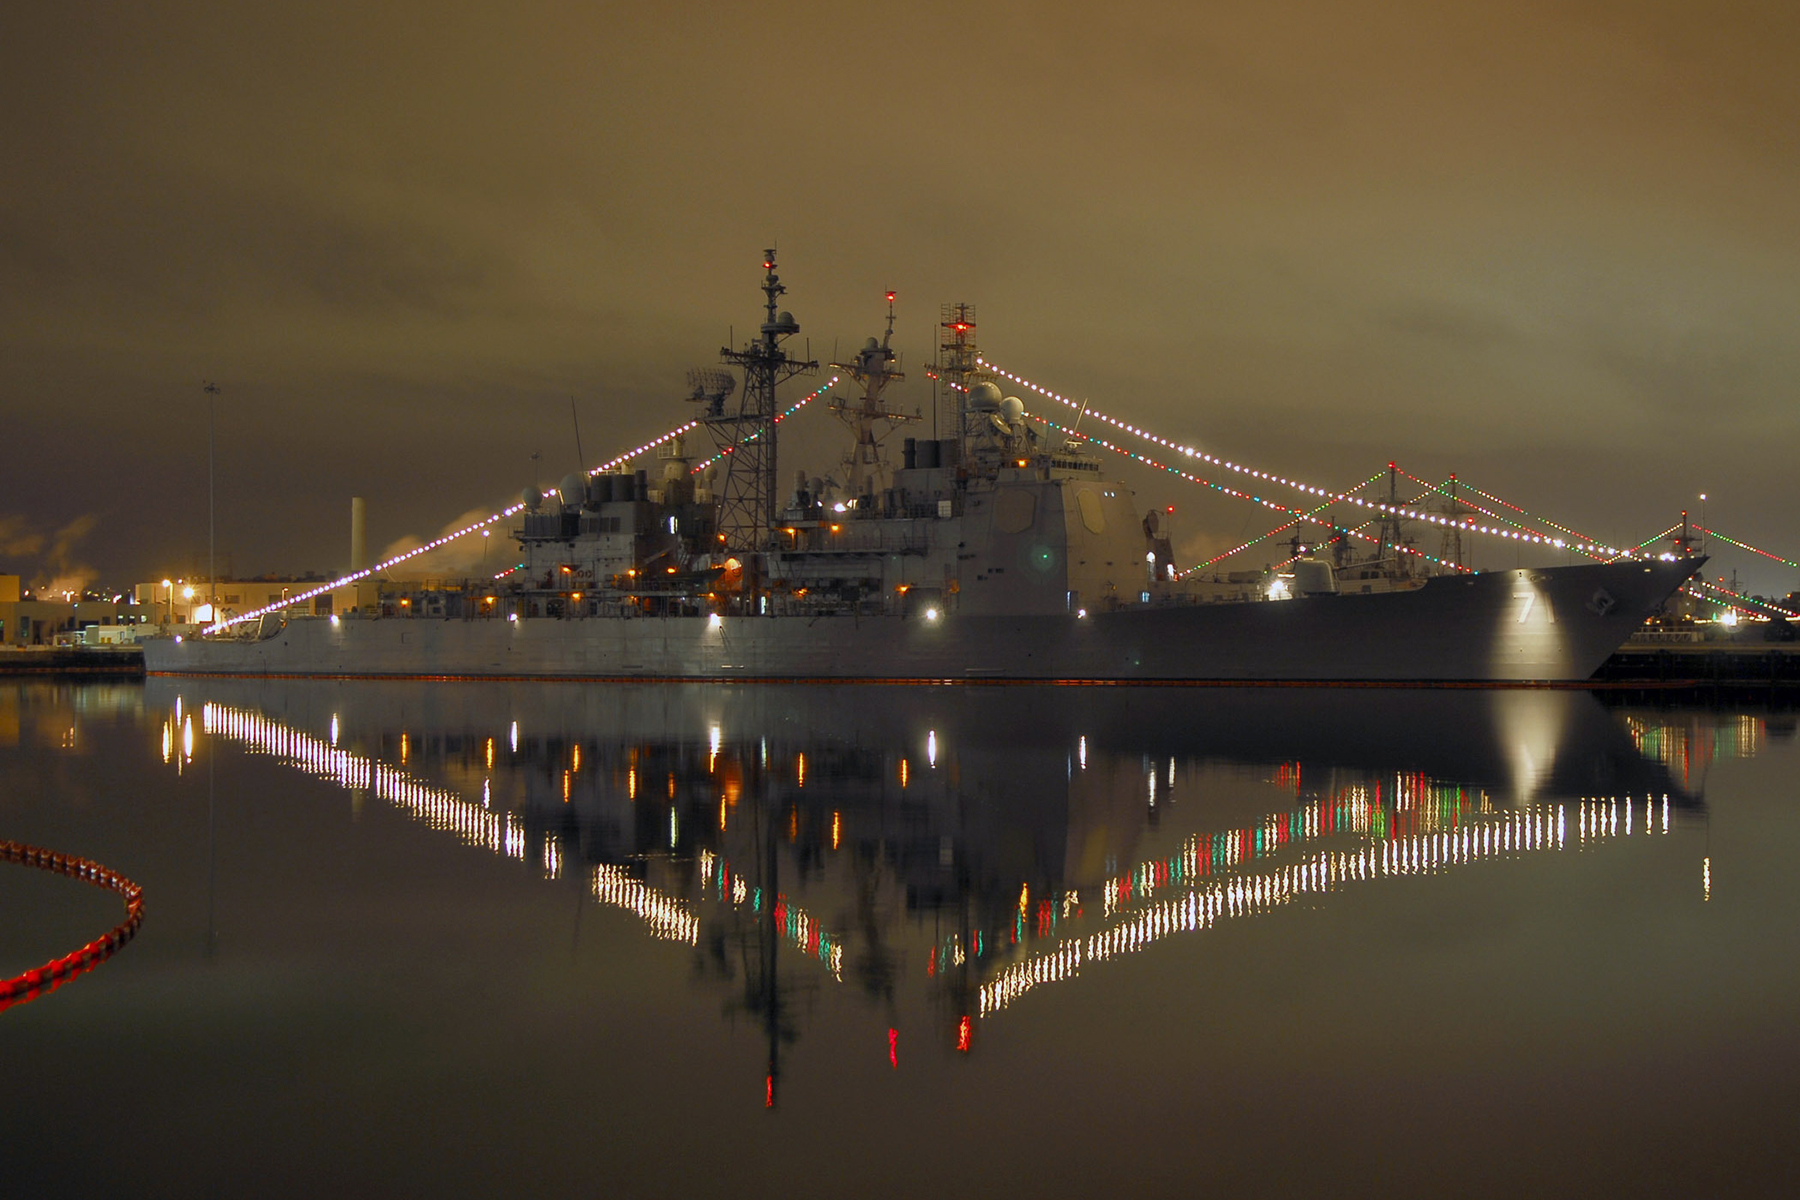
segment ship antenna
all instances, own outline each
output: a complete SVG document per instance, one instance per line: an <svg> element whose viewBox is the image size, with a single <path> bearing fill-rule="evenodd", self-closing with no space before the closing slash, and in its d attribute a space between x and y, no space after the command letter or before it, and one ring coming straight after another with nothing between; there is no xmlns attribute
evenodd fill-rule
<svg viewBox="0 0 1800 1200"><path fill-rule="evenodd" d="M579 427L579 422L575 399L572 395L570 399L572 420L574 425L574 434L576 443L579 469L584 473L586 472L585 457L582 448Z"/></svg>

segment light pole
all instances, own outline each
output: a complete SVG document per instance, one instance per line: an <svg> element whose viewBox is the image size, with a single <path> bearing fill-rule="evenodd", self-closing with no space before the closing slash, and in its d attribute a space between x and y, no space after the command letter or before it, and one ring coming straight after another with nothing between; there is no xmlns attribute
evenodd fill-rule
<svg viewBox="0 0 1800 1200"><path fill-rule="evenodd" d="M173 583L171 579L166 578L161 581L166 592L165 611L165 624L173 624Z"/></svg>
<svg viewBox="0 0 1800 1200"><path fill-rule="evenodd" d="M207 604L210 622L216 622L216 531L215 502L216 450L214 413L216 397L223 391L212 381L203 381L203 390L208 400L208 440L209 458L208 462L209 572L207 584L208 595Z"/></svg>

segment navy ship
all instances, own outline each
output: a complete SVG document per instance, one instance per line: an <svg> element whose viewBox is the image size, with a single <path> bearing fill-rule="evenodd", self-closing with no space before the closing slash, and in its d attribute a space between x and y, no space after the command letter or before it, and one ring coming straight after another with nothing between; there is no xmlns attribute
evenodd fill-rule
<svg viewBox="0 0 1800 1200"><path fill-rule="evenodd" d="M154 674L357 677L909 680L1508 682L1584 681L1705 562L1700 556L1669 556L1533 569L1425 574L1402 551L1391 510L1370 558L1299 552L1282 570L1201 577L1177 569L1168 535L1080 437L1032 420L1020 398L1006 396L975 353L971 307L946 305L936 379L950 438L900 437L922 418L891 406L885 391L903 377L893 345L893 294L885 334L832 368L858 385L861 396L829 405L850 434L844 458L826 475L795 474L792 490L778 486L779 386L821 368L786 349L800 326L777 302L785 292L772 251L764 257L764 318L754 341L720 351L724 365L690 374L696 417L643 468L569 475L556 490L527 489L517 512L518 565L498 576L434 587L396 582L362 587L344 611L226 616L208 636L147 640L146 669ZM708 459L689 449L703 430L716 448Z"/></svg>

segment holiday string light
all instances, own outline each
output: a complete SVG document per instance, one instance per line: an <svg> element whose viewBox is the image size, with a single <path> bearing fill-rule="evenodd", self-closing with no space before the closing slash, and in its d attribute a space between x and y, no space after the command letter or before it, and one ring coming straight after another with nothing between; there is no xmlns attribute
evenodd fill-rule
<svg viewBox="0 0 1800 1200"><path fill-rule="evenodd" d="M1630 549L1619 553L1614 560L1630 557L1639 551L1670 536L1676 529L1680 528L1680 521L1671 525L1664 530L1640 542Z"/></svg>
<svg viewBox="0 0 1800 1200"><path fill-rule="evenodd" d="M980 357L977 363L990 372L1104 423L1186 457L1195 458L1236 473L1384 513L1449 528L1457 528L1525 543L1540 544L1562 549L1572 545L1564 539L1466 522L1458 522L1439 515L1370 501L1229 461L1189 446L1182 445L1045 388ZM1090 435L1082 436L1147 464L1183 476L1230 495L1253 500L1278 511L1293 512L1299 511L1222 485L1214 484ZM1593 551L1624 555L1610 547L1595 544ZM1050 425L1045 418L1033 417Z"/></svg>
<svg viewBox="0 0 1800 1200"><path fill-rule="evenodd" d="M1769 559L1790 567L1800 569L1800 563L1782 557L1696 524L1692 528L1709 537L1716 538L1733 546Z"/></svg>
<svg viewBox="0 0 1800 1200"><path fill-rule="evenodd" d="M1402 475L1437 494L1453 499L1457 502L1514 528L1534 533L1541 533L1469 499L1464 493L1472 493L1487 499L1493 503L1518 513L1525 518L1582 542L1592 542L1591 537L1549 520L1536 516L1517 506L1460 479L1455 480L1459 492L1452 494L1449 480L1442 484L1434 484L1411 474L1403 468L1397 468ZM1555 535L1541 534L1547 538Z"/></svg>
<svg viewBox="0 0 1800 1200"><path fill-rule="evenodd" d="M1758 615L1741 605L1754 605L1784 618L1800 618L1800 614L1786 608L1758 598L1738 593L1720 584L1712 583L1700 575L1684 587L1690 596L1705 601L1710 598L1695 590L1695 586L1730 598L1725 606L1746 616Z"/></svg>
<svg viewBox="0 0 1800 1200"><path fill-rule="evenodd" d="M1328 508L1336 501L1327 500L1306 513L1214 557L1184 571L1184 575L1213 565L1302 523ZM1346 495L1354 493L1380 479L1380 472L1345 490Z"/></svg>
<svg viewBox="0 0 1800 1200"><path fill-rule="evenodd" d="M256 712L208 702L202 709L203 731L238 743L253 753L271 756L279 763L355 791L368 791L432 829L454 835L467 844L510 859L524 861L528 842L525 824L511 812L497 811L374 758L338 747ZM635 913L657 938L696 944L700 924L683 903L632 877L626 868L602 864L593 870L590 893L598 900ZM561 859L553 841L546 845L545 868L560 874Z"/></svg>
<svg viewBox="0 0 1800 1200"><path fill-rule="evenodd" d="M1091 934L1056 939L1053 947L999 970L980 990L980 1013L985 1016L998 1012L1038 986L1080 976L1082 968L1143 949L1167 936L1213 928L1224 920L1265 914L1309 894L1332 893L1351 883L1403 876L1435 874L1477 862L1513 860L1528 852L1564 852L1572 834L1578 847L1634 836L1634 797L1583 797L1578 801L1489 813L1484 801L1478 809L1464 790L1422 781L1427 802L1449 810L1434 821L1413 824L1398 797L1390 809L1361 786L1292 811L1272 813L1259 828L1196 836L1168 859L1151 860L1103 886L1107 926ZM1359 849L1316 851L1256 873L1231 869L1252 864L1285 845L1298 845L1326 833L1349 833L1367 839ZM1659 812L1651 795L1642 797L1643 836L1668 835L1671 813L1665 796ZM1339 823L1322 811L1329 804L1349 820ZM1174 895L1153 899L1160 890L1173 887Z"/></svg>
<svg viewBox="0 0 1800 1200"><path fill-rule="evenodd" d="M1330 506L1330 500L1302 516L1201 564L1181 572L1182 576L1203 569L1306 520L1312 520L1316 523L1331 525L1335 535L1322 544L1329 545L1339 541L1341 537L1355 537L1379 545L1380 539L1361 532L1370 524L1375 523L1373 518L1350 527L1340 527L1333 523L1316 520L1316 514ZM1447 566L1458 572L1472 573L1473 569L1461 564L1437 558L1403 545L1392 547L1399 552L1416 554L1440 565ZM1347 490L1352 493L1380 479L1381 471ZM1302 555L1296 554L1274 565L1277 570L1290 565ZM1416 505L1424 497L1415 497L1408 505Z"/></svg>
<svg viewBox="0 0 1800 1200"><path fill-rule="evenodd" d="M1384 505L1374 505L1344 493L1319 492L1332 498L1309 511L1284 505L1269 499L1214 482L1119 445L1107 439L1090 435L1081 435L1087 442L1098 445L1127 458L1229 496L1246 500L1278 512L1293 514L1299 521L1309 521L1335 529L1340 528L1339 524L1310 515L1339 499L1399 516L1416 515L1421 519L1430 519L1429 515L1410 514L1401 508ZM1073 435L1073 430L1045 417L1027 412L1027 418L1063 433ZM1407 546L1396 546L1395 550L1448 566L1455 565ZM1377 540L1365 536L1363 540Z"/></svg>
<svg viewBox="0 0 1800 1200"><path fill-rule="evenodd" d="M524 502L518 502L478 521L365 569L347 574L324 584L239 615L217 619L205 628L204 633L213 634L272 613L282 611L321 595L362 580L418 556L440 548L455 540L489 527L525 509ZM698 426L699 421L690 421L586 472L591 477L609 471Z"/></svg>
<svg viewBox="0 0 1800 1200"><path fill-rule="evenodd" d="M815 391L803 397L788 408L774 417L773 423L779 423L807 404L827 391L838 382L839 376L834 376ZM736 446L727 446L691 469L689 474L696 474L719 461L734 450ZM758 440L765 427L756 429L742 441L746 442Z"/></svg>

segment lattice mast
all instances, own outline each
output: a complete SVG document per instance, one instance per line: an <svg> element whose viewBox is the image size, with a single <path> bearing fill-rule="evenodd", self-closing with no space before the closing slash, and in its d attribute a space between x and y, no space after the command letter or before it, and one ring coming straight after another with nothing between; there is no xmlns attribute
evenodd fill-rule
<svg viewBox="0 0 1800 1200"><path fill-rule="evenodd" d="M1463 555L1462 518L1475 510L1462 504L1458 496L1458 480L1454 473L1448 477L1445 491L1446 501L1442 511L1450 523L1443 531L1440 548L1440 557L1445 563L1452 564L1451 570L1464 566Z"/></svg>
<svg viewBox="0 0 1800 1200"><path fill-rule="evenodd" d="M842 464L840 485L855 498L886 488L892 470L883 452L882 441L900 425L921 419L917 412L909 414L887 407L882 396L889 384L906 379L891 345L895 316L896 292L885 293L888 306L886 332L879 342L871 336L859 353L847 361L830 363L832 369L847 374L864 389L861 399L831 403L828 409L849 427L853 442Z"/></svg>
<svg viewBox="0 0 1800 1200"><path fill-rule="evenodd" d="M1386 563L1392 559L1392 570L1397 576L1410 574L1410 564L1403 548L1407 544L1404 540L1399 516L1398 473L1397 463L1391 461L1388 465L1388 493L1386 499L1386 509L1378 524L1376 557L1378 562Z"/></svg>
<svg viewBox="0 0 1800 1200"><path fill-rule="evenodd" d="M939 353L930 375L941 383L938 413L945 432L956 439L960 448L965 448L969 431L968 391L978 379L985 377L978 367L979 353L976 338L976 312L974 304L960 303L945 303L941 310Z"/></svg>
<svg viewBox="0 0 1800 1200"><path fill-rule="evenodd" d="M786 292L776 273L776 251L769 249L764 258L765 317L757 338L740 349L721 348L721 360L742 369L743 385L735 412L708 413L703 419L724 455L725 478L719 489L719 530L728 549L755 552L765 548L778 511L776 394L779 384L797 376L817 373L817 361L796 359L782 349L782 343L800 330L791 313L777 310L777 298Z"/></svg>

